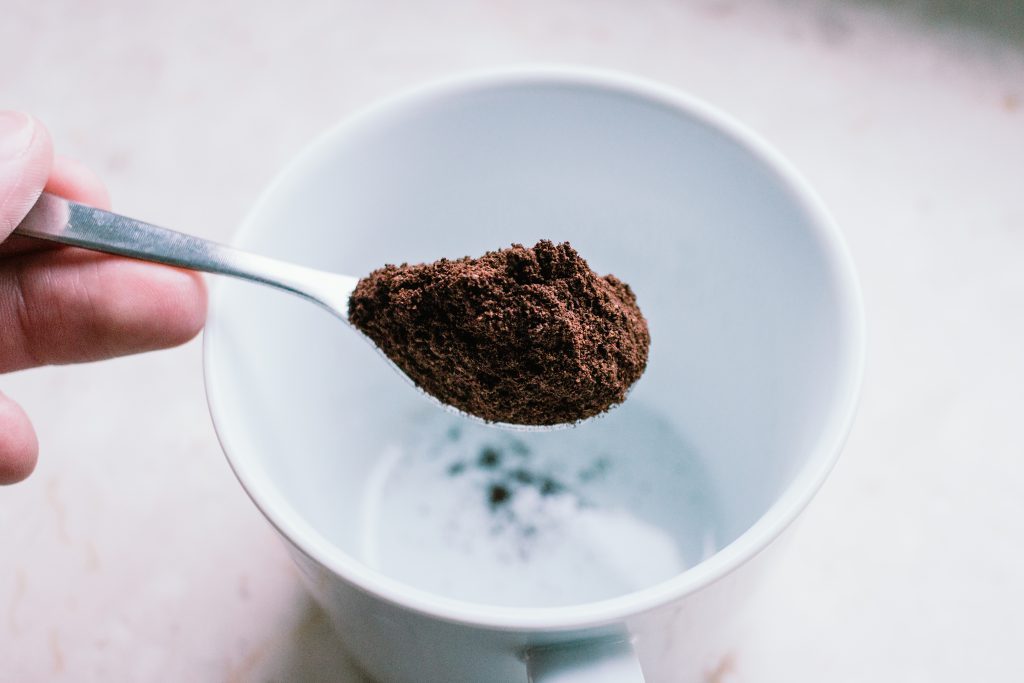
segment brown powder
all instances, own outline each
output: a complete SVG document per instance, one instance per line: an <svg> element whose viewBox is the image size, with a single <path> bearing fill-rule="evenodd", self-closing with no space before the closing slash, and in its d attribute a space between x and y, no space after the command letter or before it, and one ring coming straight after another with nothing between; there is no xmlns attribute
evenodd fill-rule
<svg viewBox="0 0 1024 683"><path fill-rule="evenodd" d="M349 321L366 335L421 388L447 404L489 421L528 425L567 424L599 414L621 401L645 369L650 339L646 322L630 287L613 276L597 276L569 243L555 244L544 239L531 248L516 245L473 259L468 257L416 265L387 265L360 280L349 302Z"/></svg>

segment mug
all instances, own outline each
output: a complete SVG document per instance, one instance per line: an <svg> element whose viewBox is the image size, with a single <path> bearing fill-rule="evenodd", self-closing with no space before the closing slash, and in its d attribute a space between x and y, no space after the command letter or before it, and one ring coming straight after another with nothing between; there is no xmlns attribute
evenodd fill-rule
<svg viewBox="0 0 1024 683"><path fill-rule="evenodd" d="M332 619L356 663L381 683L482 682L604 683L649 680L686 680L687 667L655 663L655 648L686 653L712 624L729 619L770 554L762 553L806 506L836 461L855 411L864 357L863 313L854 269L837 227L795 170L752 132L713 108L675 90L626 75L580 68L533 67L472 74L417 88L352 116L312 144L278 176L248 215L234 242L242 248L357 277L387 263L426 263L544 239L570 242L599 274L612 273L630 284L650 325L649 367L622 405L571 430L519 433L468 422L422 397L345 324L297 298L235 280L217 283L205 336L204 361L209 407L225 454L243 487L285 540L310 590Z"/></svg>

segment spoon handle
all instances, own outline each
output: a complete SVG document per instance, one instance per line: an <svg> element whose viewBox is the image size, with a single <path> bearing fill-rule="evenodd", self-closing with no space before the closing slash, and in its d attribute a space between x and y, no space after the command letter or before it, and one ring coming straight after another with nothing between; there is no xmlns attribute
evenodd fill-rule
<svg viewBox="0 0 1024 683"><path fill-rule="evenodd" d="M89 249L211 273L227 275L265 284L300 295L326 307L343 318L348 296L356 282L355 278L325 272L247 252L75 202L45 192L13 232L19 234Z"/></svg>

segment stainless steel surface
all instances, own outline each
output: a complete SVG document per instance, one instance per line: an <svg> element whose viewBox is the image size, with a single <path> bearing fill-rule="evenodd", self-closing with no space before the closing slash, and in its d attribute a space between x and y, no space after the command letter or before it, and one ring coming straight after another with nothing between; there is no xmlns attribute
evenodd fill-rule
<svg viewBox="0 0 1024 683"><path fill-rule="evenodd" d="M159 263L254 281L297 294L322 306L347 322L347 304L358 278L326 272L247 252L68 200L49 193L44 193L14 232L22 235Z"/></svg>

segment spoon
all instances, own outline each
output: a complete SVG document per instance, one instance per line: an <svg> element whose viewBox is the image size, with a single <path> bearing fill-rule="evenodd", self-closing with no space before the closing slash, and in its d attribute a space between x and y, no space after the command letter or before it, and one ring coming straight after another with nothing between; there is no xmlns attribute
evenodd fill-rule
<svg viewBox="0 0 1024 683"><path fill-rule="evenodd" d="M318 270L244 251L89 206L45 192L13 232L21 235L178 267L234 277L267 285L295 294L319 305L345 322L368 341L374 344L348 320L348 301L360 278ZM447 404L419 387L389 358L378 348L383 358L423 395L450 411L487 425L522 431L547 431L580 424L532 425L491 422Z"/></svg>

